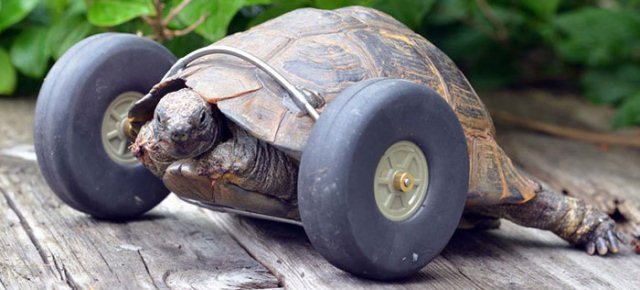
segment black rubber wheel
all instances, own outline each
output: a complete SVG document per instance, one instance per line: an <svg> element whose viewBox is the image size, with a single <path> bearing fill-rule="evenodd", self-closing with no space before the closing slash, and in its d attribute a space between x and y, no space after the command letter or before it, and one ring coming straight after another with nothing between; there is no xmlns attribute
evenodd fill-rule
<svg viewBox="0 0 640 290"><path fill-rule="evenodd" d="M48 74L39 94L35 116L34 137L38 163L45 178L54 193L73 208L98 218L114 220L130 219L146 212L162 201L169 192L161 181L139 163L124 164L113 160L107 153L102 141L101 128L105 112L115 98L125 92L147 93L150 88L159 81L175 61L175 57L164 47L148 39L129 34L105 33L92 36L80 42L67 51L55 64Z"/></svg>
<svg viewBox="0 0 640 290"><path fill-rule="evenodd" d="M361 82L342 92L326 108L313 128L301 160L298 185L299 210L305 230L314 248L336 267L359 276L380 280L398 279L418 272L440 253L452 236L461 217L468 189L469 165L466 141L462 128L455 114L446 102L434 90L408 81L389 79L374 79ZM428 186L423 199L412 215L401 220L391 220L383 214L374 197L374 181L379 163L388 148L401 141L410 142L420 148L428 162Z"/></svg>

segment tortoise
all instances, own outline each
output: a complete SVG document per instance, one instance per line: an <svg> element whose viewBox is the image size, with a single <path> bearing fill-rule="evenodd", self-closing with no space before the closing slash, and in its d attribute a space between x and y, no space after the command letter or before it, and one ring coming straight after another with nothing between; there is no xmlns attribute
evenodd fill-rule
<svg viewBox="0 0 640 290"><path fill-rule="evenodd" d="M102 118L102 144L107 152L113 147L104 135L115 132L134 141L129 152L170 190L185 200L206 207L303 225L314 247L336 267L372 279L394 279L417 272L442 250L457 228L497 228L501 217L524 226L549 230L575 246L584 247L589 255L618 253L622 238L610 217L581 200L556 193L520 172L496 142L496 132L488 111L463 74L442 51L392 17L374 9L354 6L330 11L307 8L295 10L243 32L234 34L185 57L174 66L166 50L147 41L123 35L97 36L67 55L79 54L80 50L98 49L108 41L137 44L142 48L129 58L114 60L127 47L108 54L110 62L130 67L136 72L125 72L126 77L151 74L156 79L171 66L169 72L147 94L129 108ZM135 173L147 186L160 193L154 195L140 188L121 194L122 203L134 208L123 210L94 192L72 193L60 174L48 169L56 161L47 156L46 117L36 122L36 146L41 167L53 190L73 207L98 217L121 219L141 214L155 205L166 195L146 173ZM46 93L57 93L45 82L37 108L45 115ZM118 92L142 90L113 77ZM152 68L130 64L139 60L163 68ZM103 133L115 120L117 130ZM137 80L147 86L155 82ZM104 94L91 85L98 95Z"/></svg>

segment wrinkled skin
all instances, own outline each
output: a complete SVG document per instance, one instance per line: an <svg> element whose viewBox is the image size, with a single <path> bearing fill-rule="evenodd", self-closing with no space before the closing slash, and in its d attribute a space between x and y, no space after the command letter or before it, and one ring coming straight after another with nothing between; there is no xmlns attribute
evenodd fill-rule
<svg viewBox="0 0 640 290"><path fill-rule="evenodd" d="M566 196L541 188L533 199L523 204L503 204L474 208L474 213L493 218L504 218L521 225L550 231L559 236L573 245L584 248L589 255L598 254L603 256L612 253L618 253L620 248L620 241L624 242L625 238L615 230L615 222L608 216L582 200ZM487 219L480 219L484 223Z"/></svg>
<svg viewBox="0 0 640 290"><path fill-rule="evenodd" d="M298 219L296 189L298 165L296 161L267 143L257 139L223 117L214 106L205 102L198 94L187 88L167 94L157 106L154 119L142 128L132 148L134 155L155 174L163 179L168 188L183 197L209 203L223 205L276 216ZM500 226L497 219L504 218L521 225L551 231L575 246L583 247L589 254L605 255L618 252L623 237L615 230L615 222L608 216L581 200L552 192L538 185L536 197L521 204L505 204L474 206L467 207L465 215L467 221L475 219L471 224L483 228L494 228Z"/></svg>
<svg viewBox="0 0 640 290"><path fill-rule="evenodd" d="M219 137L221 129L218 118L215 117L211 106L204 101L199 95L188 89L183 89L178 91L167 94L159 103L154 115L154 120L151 124L154 135L158 142L159 149L175 159L182 159L191 158L199 155L210 149L216 142Z"/></svg>

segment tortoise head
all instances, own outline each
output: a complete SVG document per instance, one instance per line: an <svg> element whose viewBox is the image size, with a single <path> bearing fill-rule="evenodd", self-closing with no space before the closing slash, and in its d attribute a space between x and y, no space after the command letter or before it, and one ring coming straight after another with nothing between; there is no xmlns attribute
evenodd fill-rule
<svg viewBox="0 0 640 290"><path fill-rule="evenodd" d="M183 159L195 157L209 150L216 142L221 131L219 116L211 105L204 100L201 96L189 88L185 88L174 92L169 93L162 98L155 109L154 118L152 121L152 128L161 150L165 151L169 155L177 159Z"/></svg>

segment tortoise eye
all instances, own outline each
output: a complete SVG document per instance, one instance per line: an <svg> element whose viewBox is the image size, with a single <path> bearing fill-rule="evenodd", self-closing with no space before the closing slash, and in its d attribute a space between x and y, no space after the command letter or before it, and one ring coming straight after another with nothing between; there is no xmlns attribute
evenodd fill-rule
<svg viewBox="0 0 640 290"><path fill-rule="evenodd" d="M161 124L162 123L162 119L160 115L161 114L156 113L156 121Z"/></svg>
<svg viewBox="0 0 640 290"><path fill-rule="evenodd" d="M200 115L200 125L204 125L206 120L206 112L203 110Z"/></svg>

